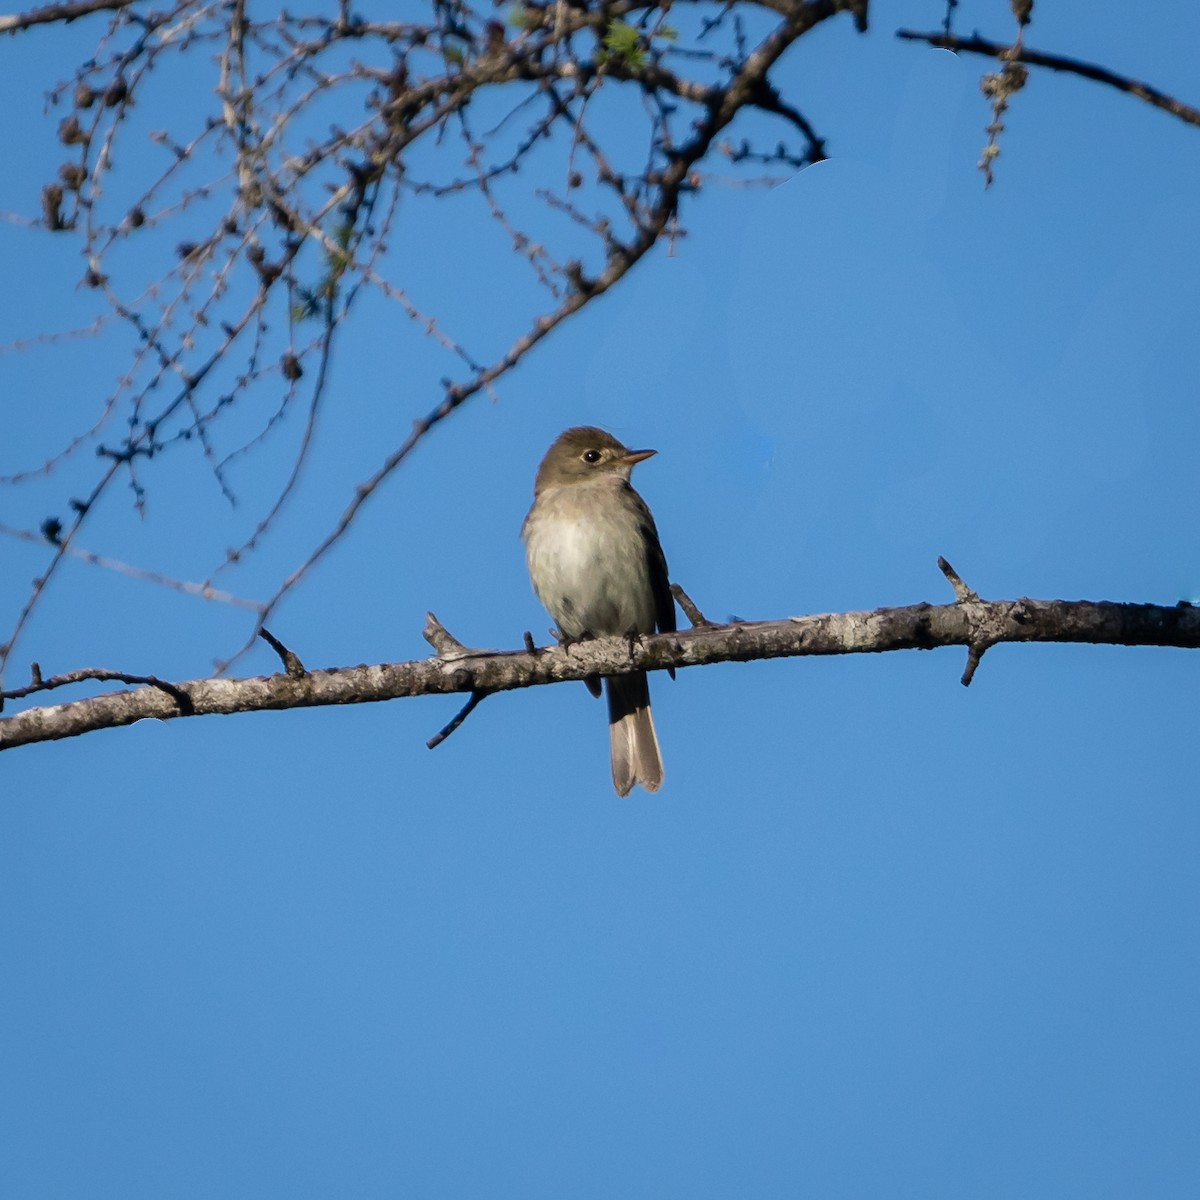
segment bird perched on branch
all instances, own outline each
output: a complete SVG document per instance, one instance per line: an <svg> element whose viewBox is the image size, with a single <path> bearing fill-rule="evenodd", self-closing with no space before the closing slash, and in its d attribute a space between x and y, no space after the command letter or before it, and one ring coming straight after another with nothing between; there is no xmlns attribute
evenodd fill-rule
<svg viewBox="0 0 1200 1200"><path fill-rule="evenodd" d="M629 481L633 466L655 454L655 450L630 450L603 429L585 426L568 429L550 447L537 471L534 502L521 529L533 588L566 641L608 636L634 636L676 630L675 612L666 563L652 515ZM606 679L613 783L619 796L627 796L636 782L655 792L663 781L663 767L651 711L646 671ZM589 690L599 696L599 681L588 680Z"/></svg>

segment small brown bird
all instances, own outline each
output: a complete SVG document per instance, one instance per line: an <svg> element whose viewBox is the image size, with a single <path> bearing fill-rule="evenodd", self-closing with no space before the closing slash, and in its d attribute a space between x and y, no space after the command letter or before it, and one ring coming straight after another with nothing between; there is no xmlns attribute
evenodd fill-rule
<svg viewBox="0 0 1200 1200"><path fill-rule="evenodd" d="M542 460L535 482L535 499L522 528L529 571L535 592L567 640L619 635L626 636L675 631L676 622L667 566L652 515L629 481L633 466L656 453L652 450L630 451L606 431L593 427L574 427L560 435ZM663 768L651 711L646 672L605 679L609 713L612 775L617 794L627 796L636 782L655 792L663 781ZM587 682L594 695L599 695L599 681Z"/></svg>

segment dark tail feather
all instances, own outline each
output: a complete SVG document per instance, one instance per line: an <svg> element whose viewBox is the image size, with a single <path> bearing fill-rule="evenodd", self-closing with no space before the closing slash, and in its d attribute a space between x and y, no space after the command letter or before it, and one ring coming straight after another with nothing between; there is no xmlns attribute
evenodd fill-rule
<svg viewBox="0 0 1200 1200"><path fill-rule="evenodd" d="M657 738L652 718L646 672L610 678L605 681L609 712L612 777L618 796L627 796L636 782L649 791L657 791L663 782L663 767Z"/></svg>

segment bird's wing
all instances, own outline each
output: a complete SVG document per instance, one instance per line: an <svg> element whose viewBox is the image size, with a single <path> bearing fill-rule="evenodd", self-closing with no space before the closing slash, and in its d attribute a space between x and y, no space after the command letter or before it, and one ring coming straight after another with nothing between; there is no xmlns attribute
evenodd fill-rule
<svg viewBox="0 0 1200 1200"><path fill-rule="evenodd" d="M632 490L638 504L639 521L647 559L648 574L654 596L656 622L659 632L674 632L676 628L675 602L671 591L667 563L661 545L653 517L648 507L637 492Z"/></svg>

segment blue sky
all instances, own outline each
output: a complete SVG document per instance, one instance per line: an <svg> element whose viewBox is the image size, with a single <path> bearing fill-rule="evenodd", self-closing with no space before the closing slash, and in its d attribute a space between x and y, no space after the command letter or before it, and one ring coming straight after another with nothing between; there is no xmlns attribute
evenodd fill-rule
<svg viewBox="0 0 1200 1200"><path fill-rule="evenodd" d="M1194 654L1154 648L996 647L964 691L961 651L729 665L651 678L667 782L658 796L613 797L603 710L577 685L492 697L436 752L423 744L457 709L457 698L141 725L5 754L0 761L0 1191L9 1196L1023 1197L1194 1196L1200 1186L1199 887ZM992 191L975 169L989 116L977 84L986 63L894 41L896 26L935 27L941 4L877 4L867 39L838 22L793 49L778 79L829 139L833 159L770 191L713 184L684 210L688 237L654 258L424 443L271 624L311 667L421 657L427 608L465 643L510 648L550 625L530 591L518 536L540 454L564 426L593 422L660 454L636 471L676 578L711 617L759 618L951 599L939 553L985 596L1200 602L1197 484L1198 131L1087 82L1037 74L1014 102ZM436 395L445 364L385 300L367 299L338 349L317 452L280 530L226 587L257 596L288 571ZM100 665L182 679L204 675L244 637L245 615L74 563L49 592L9 675ZM237 468L243 507L230 512L200 459L181 454L147 471L147 517L115 492L85 532L87 548L192 579L250 528L300 433L295 415L263 456ZM512 314L535 295L493 227L448 204L395 234L413 292L482 357L521 331ZM123 358L102 338L1 358L0 472L35 464L95 410ZM1195 103L1200 14L1178 2L1134 27L1124 6L1038 6L1029 44L1100 61ZM79 27L5 42L6 172L0 206L30 210L61 157L37 97L89 39ZM78 258L63 241L6 224L0 341L81 320ZM95 469L87 459L29 488L0 490L0 522L33 528ZM44 560L42 551L0 539L0 607L6 626ZM959 27L1005 37L1012 21L1001 2L960 5ZM238 669L274 671L272 655L256 651ZM185 79L160 115L186 111Z"/></svg>

